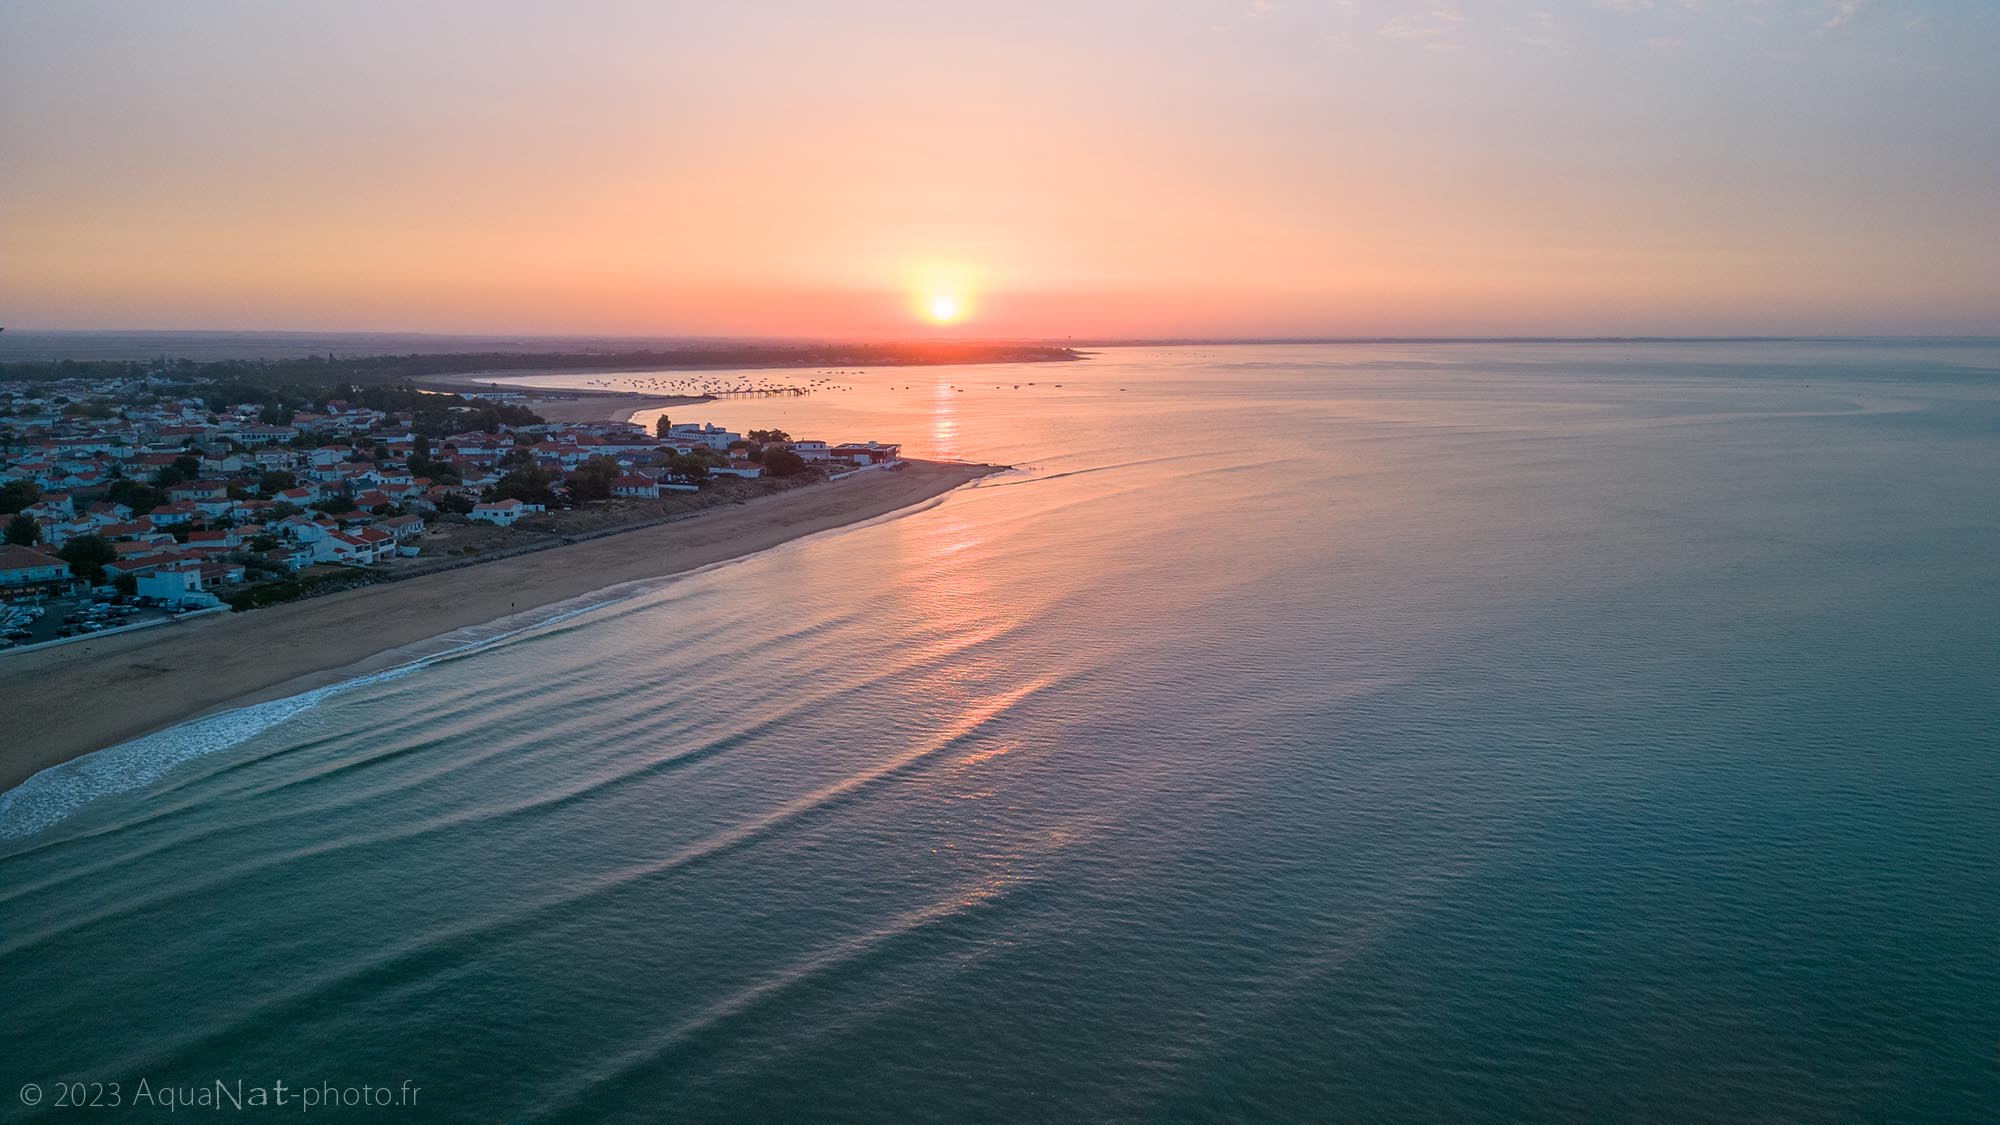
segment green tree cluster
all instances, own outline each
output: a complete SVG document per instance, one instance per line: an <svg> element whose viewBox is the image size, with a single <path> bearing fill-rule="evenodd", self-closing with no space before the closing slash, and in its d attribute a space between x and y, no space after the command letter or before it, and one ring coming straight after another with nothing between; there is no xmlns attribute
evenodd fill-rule
<svg viewBox="0 0 2000 1125"><path fill-rule="evenodd" d="M763 447L761 459L766 472L771 475L781 477L790 477L805 471L807 465L802 456L787 446L779 444L773 444Z"/></svg>
<svg viewBox="0 0 2000 1125"><path fill-rule="evenodd" d="M41 495L40 489L33 483L28 481L11 481L0 485L0 514L10 514L17 513L38 501Z"/></svg>
<svg viewBox="0 0 2000 1125"><path fill-rule="evenodd" d="M116 561L117 553L111 543L97 535L83 535L68 540L57 552L57 556L70 565L74 573L94 583L102 579L105 565Z"/></svg>
<svg viewBox="0 0 2000 1125"><path fill-rule="evenodd" d="M10 545L31 546L41 541L42 536L40 527L36 520L24 513L18 513L13 516L6 525L4 533L4 542Z"/></svg>

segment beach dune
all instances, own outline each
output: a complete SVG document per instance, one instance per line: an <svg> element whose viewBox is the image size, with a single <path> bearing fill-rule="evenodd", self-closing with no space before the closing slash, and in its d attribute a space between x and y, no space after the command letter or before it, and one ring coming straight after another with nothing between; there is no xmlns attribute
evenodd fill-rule
<svg viewBox="0 0 2000 1125"><path fill-rule="evenodd" d="M898 471L867 472L661 525L422 577L371 586L253 612L212 616L0 658L0 712L19 718L0 747L0 790L13 787L42 769L215 710L287 695L409 659L408 648L439 635L627 582L678 573L768 549L788 540L897 511L996 470L993 466L911 462Z"/></svg>

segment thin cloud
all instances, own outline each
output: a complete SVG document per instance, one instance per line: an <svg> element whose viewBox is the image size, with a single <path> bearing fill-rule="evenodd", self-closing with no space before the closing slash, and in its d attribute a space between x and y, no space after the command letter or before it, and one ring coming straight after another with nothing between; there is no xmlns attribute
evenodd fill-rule
<svg viewBox="0 0 2000 1125"><path fill-rule="evenodd" d="M1438 50L1452 50L1460 46L1457 37L1466 18L1456 5L1445 0L1432 0L1419 10L1393 18L1381 28L1381 34L1390 38L1416 42L1427 49Z"/></svg>
<svg viewBox="0 0 2000 1125"><path fill-rule="evenodd" d="M1867 7L1867 0L1826 0L1825 6L1827 17L1820 27L1820 31L1829 32L1837 30L1851 22L1861 15Z"/></svg>

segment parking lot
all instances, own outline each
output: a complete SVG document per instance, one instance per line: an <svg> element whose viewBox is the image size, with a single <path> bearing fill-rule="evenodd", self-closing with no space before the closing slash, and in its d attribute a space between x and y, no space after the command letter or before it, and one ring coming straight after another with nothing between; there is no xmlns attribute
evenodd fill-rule
<svg viewBox="0 0 2000 1125"><path fill-rule="evenodd" d="M38 603L22 603L0 606L0 649L36 644L67 637L83 635L171 616L165 610L139 606L130 598L87 597L52 599Z"/></svg>

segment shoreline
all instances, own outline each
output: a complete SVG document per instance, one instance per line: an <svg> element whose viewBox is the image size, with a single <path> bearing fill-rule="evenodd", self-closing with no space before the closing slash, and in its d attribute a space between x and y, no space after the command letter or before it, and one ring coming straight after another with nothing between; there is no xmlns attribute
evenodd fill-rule
<svg viewBox="0 0 2000 1125"><path fill-rule="evenodd" d="M757 553L801 537L875 519L938 497L1004 466L912 461L899 470L866 472L669 522L397 582L382 583L250 612L221 615L8 657L0 670L0 713L60 716L56 721L26 727L0 747L0 793L45 769L208 714L282 697L415 659L411 652L452 632L489 624L628 583L677 575Z"/></svg>

